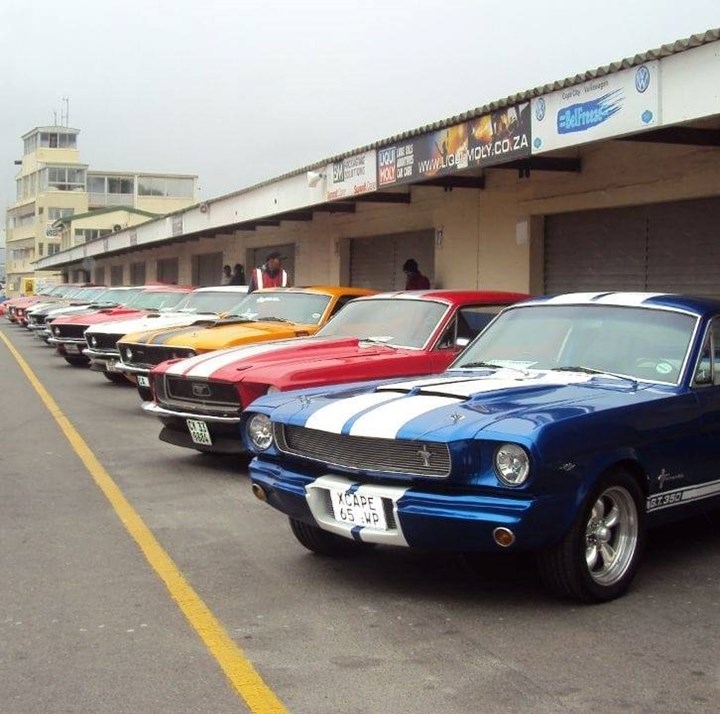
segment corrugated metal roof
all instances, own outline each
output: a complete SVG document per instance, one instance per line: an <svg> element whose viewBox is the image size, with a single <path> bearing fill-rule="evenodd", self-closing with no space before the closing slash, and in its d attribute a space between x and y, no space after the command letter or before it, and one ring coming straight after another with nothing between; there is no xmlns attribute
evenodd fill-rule
<svg viewBox="0 0 720 714"><path fill-rule="evenodd" d="M307 172L360 153L443 128L510 106L568 87L639 65L645 62L680 53L696 47L720 40L720 28L710 30L639 54L564 79L523 91L470 110L466 112L382 139L362 147L356 148L242 189L207 201L207 203L243 194L271 184L279 180Z"/></svg>

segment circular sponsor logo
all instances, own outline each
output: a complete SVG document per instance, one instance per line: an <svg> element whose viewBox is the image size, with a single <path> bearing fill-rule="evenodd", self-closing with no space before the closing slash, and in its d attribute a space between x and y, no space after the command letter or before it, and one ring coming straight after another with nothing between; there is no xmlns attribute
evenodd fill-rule
<svg viewBox="0 0 720 714"><path fill-rule="evenodd" d="M661 362L656 365L656 372L659 374L666 375L672 372L672 365L666 362Z"/></svg>
<svg viewBox="0 0 720 714"><path fill-rule="evenodd" d="M637 69L635 76L635 84L636 90L640 93L644 93L648 89L650 82L650 73L648 69L644 64Z"/></svg>
<svg viewBox="0 0 720 714"><path fill-rule="evenodd" d="M541 121L544 119L546 111L546 104L544 99L545 98L541 97L535 101L535 115L537 120Z"/></svg>

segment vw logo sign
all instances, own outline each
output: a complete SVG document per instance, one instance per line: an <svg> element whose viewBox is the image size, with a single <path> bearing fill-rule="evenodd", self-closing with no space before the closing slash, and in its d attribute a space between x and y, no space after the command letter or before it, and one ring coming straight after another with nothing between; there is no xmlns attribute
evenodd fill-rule
<svg viewBox="0 0 720 714"><path fill-rule="evenodd" d="M540 97L535 103L535 115L537 120L541 121L544 119L546 111L546 104L544 98Z"/></svg>
<svg viewBox="0 0 720 714"><path fill-rule="evenodd" d="M644 64L637 69L635 77L635 84L636 90L640 93L644 93L648 89L650 82L650 73L648 69Z"/></svg>

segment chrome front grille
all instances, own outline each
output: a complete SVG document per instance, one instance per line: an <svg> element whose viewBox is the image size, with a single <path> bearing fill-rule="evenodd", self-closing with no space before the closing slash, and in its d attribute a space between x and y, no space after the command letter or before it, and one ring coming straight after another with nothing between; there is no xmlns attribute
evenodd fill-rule
<svg viewBox="0 0 720 714"><path fill-rule="evenodd" d="M191 356L195 354L193 350L189 348L146 344L138 343L126 344L121 343L119 346L121 357L124 363L135 366L142 366L157 365L167 360Z"/></svg>
<svg viewBox="0 0 720 714"><path fill-rule="evenodd" d="M175 376L165 375L158 386L158 398L164 403L200 406L209 410L217 409L225 411L230 410L240 411L242 407L238 393L232 384L218 382L199 380Z"/></svg>
<svg viewBox="0 0 720 714"><path fill-rule="evenodd" d="M279 449L286 453L354 471L371 471L441 478L449 477L451 469L451 461L448 445L424 441L373 438L338 434L296 426L274 423L274 434Z"/></svg>
<svg viewBox="0 0 720 714"><path fill-rule="evenodd" d="M88 328L88 324L82 325L69 324L57 325L53 323L51 329L52 336L61 339L65 338L74 339L81 339L84 337L84 333Z"/></svg>
<svg viewBox="0 0 720 714"><path fill-rule="evenodd" d="M86 336L87 345L93 349L110 350L116 350L116 342L123 337L123 334L94 333Z"/></svg>

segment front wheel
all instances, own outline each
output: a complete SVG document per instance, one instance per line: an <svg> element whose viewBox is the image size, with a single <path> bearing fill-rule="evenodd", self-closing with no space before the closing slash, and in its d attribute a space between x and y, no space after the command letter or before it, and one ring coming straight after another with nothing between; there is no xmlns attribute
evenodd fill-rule
<svg viewBox="0 0 720 714"><path fill-rule="evenodd" d="M324 530L318 527L293 518L289 518L291 529L296 538L305 548L319 555L334 556L350 555L371 548L374 544L357 542Z"/></svg>
<svg viewBox="0 0 720 714"><path fill-rule="evenodd" d="M627 472L615 471L604 478L591 493L570 530L557 545L539 554L538 564L546 586L556 594L588 602L602 602L615 599L627 591L637 570L645 542L644 499L637 481Z"/></svg>
<svg viewBox="0 0 720 714"><path fill-rule="evenodd" d="M114 372L103 371L102 373L106 379L116 384L131 386L129 381L125 377L123 374Z"/></svg>

